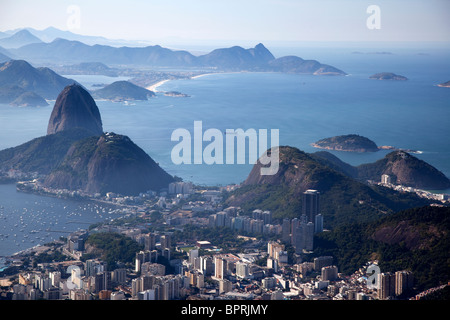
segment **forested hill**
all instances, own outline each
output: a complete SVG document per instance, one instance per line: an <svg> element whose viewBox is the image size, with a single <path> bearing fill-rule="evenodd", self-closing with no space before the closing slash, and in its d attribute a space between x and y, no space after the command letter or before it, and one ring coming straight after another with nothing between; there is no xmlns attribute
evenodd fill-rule
<svg viewBox="0 0 450 320"><path fill-rule="evenodd" d="M403 270L410 270L414 274L416 290L419 292L438 285L447 283L450 279L450 270L449 266L450 256L450 207L425 206L406 210L385 217L370 223L358 223L339 226L330 231L318 234L315 239L313 256L331 255L335 258L339 271L349 275L371 260L378 260L381 272L393 272Z"/></svg>

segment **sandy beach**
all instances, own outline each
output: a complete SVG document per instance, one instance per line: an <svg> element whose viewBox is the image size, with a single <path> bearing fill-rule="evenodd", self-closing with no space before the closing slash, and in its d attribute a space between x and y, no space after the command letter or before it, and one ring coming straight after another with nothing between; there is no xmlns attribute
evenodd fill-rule
<svg viewBox="0 0 450 320"><path fill-rule="evenodd" d="M158 92L157 89L160 86L170 80L163 80L161 81L160 81L150 86L146 87L146 89L154 92Z"/></svg>
<svg viewBox="0 0 450 320"><path fill-rule="evenodd" d="M191 77L191 79L195 79L205 76L210 75L215 73L204 73L206 74L202 74Z"/></svg>
<svg viewBox="0 0 450 320"><path fill-rule="evenodd" d="M150 86L146 87L146 89L155 92L161 92L157 90L158 87L167 82L171 80L167 79L158 82ZM204 73L206 74L195 75L197 76L190 77L190 79L196 79L207 75L214 74L212 73Z"/></svg>

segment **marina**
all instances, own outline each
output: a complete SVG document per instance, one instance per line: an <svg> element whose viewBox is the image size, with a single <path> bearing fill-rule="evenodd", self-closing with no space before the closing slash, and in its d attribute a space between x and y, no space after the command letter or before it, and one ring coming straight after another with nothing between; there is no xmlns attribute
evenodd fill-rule
<svg viewBox="0 0 450 320"><path fill-rule="evenodd" d="M5 185L0 185L0 201L3 205L0 208L0 257L11 256L18 252L54 241L61 237L65 237L72 232L82 229L87 229L91 224L106 220L118 216L118 212L112 207L95 203L82 201L76 201L68 199L62 199L31 194L17 191L14 184L7 184ZM2 261L0 259L0 270L3 266Z"/></svg>

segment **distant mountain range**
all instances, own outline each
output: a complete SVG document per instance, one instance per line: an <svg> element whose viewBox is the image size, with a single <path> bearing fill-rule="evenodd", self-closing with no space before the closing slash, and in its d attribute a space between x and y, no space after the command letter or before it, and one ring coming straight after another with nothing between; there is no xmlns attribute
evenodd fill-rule
<svg viewBox="0 0 450 320"><path fill-rule="evenodd" d="M245 49L239 46L217 49L205 55L196 56L185 50L171 50L158 45L143 47L115 47L104 45L88 45L78 41L74 41L58 38L49 43L42 42L30 44L4 52L7 56L17 59L22 59L38 63L54 63L69 64L98 61L108 65L126 65L160 67L197 68L206 68L212 70L237 71L262 71L292 73L303 73L321 75L346 75L345 72L336 68L319 62L315 60L307 60L294 56L275 58L269 50L262 44L258 44L253 48Z"/></svg>
<svg viewBox="0 0 450 320"><path fill-rule="evenodd" d="M9 37L19 32L26 31L43 42L50 42L58 38L63 38L68 40L79 41L91 45L99 44L115 46L133 45L135 46L141 43L138 41L116 40L109 39L99 36L89 36L77 34L72 32L58 29L54 27L49 27L42 30L38 30L33 28L20 28L12 30L8 30L4 32L0 32L0 39Z"/></svg>
<svg viewBox="0 0 450 320"><path fill-rule="evenodd" d="M185 50L173 50L156 45L150 46L117 46L117 41L107 39L103 37L97 37L78 35L71 32L50 27L43 30L38 30L31 28L25 28L3 32L0 36L0 62L5 61L9 58L17 60L24 60L38 64L74 64L98 62L109 65L116 65L187 68L204 68L225 71L257 71L295 73L303 73L319 75L347 75L344 71L314 60L307 60L294 56L275 58L271 52L261 43L252 48L247 49L237 46L215 49L209 53L197 56Z"/></svg>
<svg viewBox="0 0 450 320"><path fill-rule="evenodd" d="M114 69L109 67L103 63L99 62L83 62L78 64L68 65L64 65L52 66L52 70L53 70L59 74L64 75L104 75L112 77L117 77L119 74L119 69Z"/></svg>
<svg viewBox="0 0 450 320"><path fill-rule="evenodd" d="M26 45L34 43L42 43L43 41L28 31L28 30L24 29L8 37L2 38L0 40L0 46L1 46L8 49L18 48L23 46Z"/></svg>

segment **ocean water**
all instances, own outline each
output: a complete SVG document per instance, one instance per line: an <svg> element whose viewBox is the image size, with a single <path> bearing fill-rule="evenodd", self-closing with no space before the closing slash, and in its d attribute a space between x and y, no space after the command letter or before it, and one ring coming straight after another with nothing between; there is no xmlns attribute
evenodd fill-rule
<svg viewBox="0 0 450 320"><path fill-rule="evenodd" d="M175 165L171 159L171 150L178 143L171 141L171 133L178 128L185 128L193 135L194 121L202 121L203 129L216 128L223 132L227 129L279 129L280 145L294 146L306 152L319 151L310 145L320 139L337 135L354 133L368 137L380 145L387 145L423 151L415 156L433 165L446 175L450 177L450 88L442 88L435 85L450 80L450 49L439 47L414 46L406 48L397 47L367 48L350 47L346 48L270 48L276 56L291 54L329 64L346 71L349 76L337 77L268 73L235 73L213 74L189 80L168 81L157 89L164 91L178 91L191 96L186 98L168 97L160 93L148 101L124 103L97 101L102 117L104 130L126 135L142 148L169 173L198 184L209 185L223 185L242 182L251 170L252 164L225 164L221 165L189 164ZM50 106L35 108L19 108L0 104L0 149L16 146L46 133L47 124L54 102L50 102ZM35 196L36 200L24 204L30 195L17 193L12 185L10 192L0 188L0 205L4 205L4 216L21 214L20 210L26 208L29 212L38 210L36 202L68 201ZM344 161L354 165L376 161L386 155L389 151L380 151L375 153L332 152ZM120 79L101 76L70 76L91 89L93 84L113 82ZM367 79L371 75L380 72L393 72L408 77L409 81L380 81ZM13 200L17 202L15 206L8 208L3 204ZM0 246L0 255L5 251Z"/></svg>

